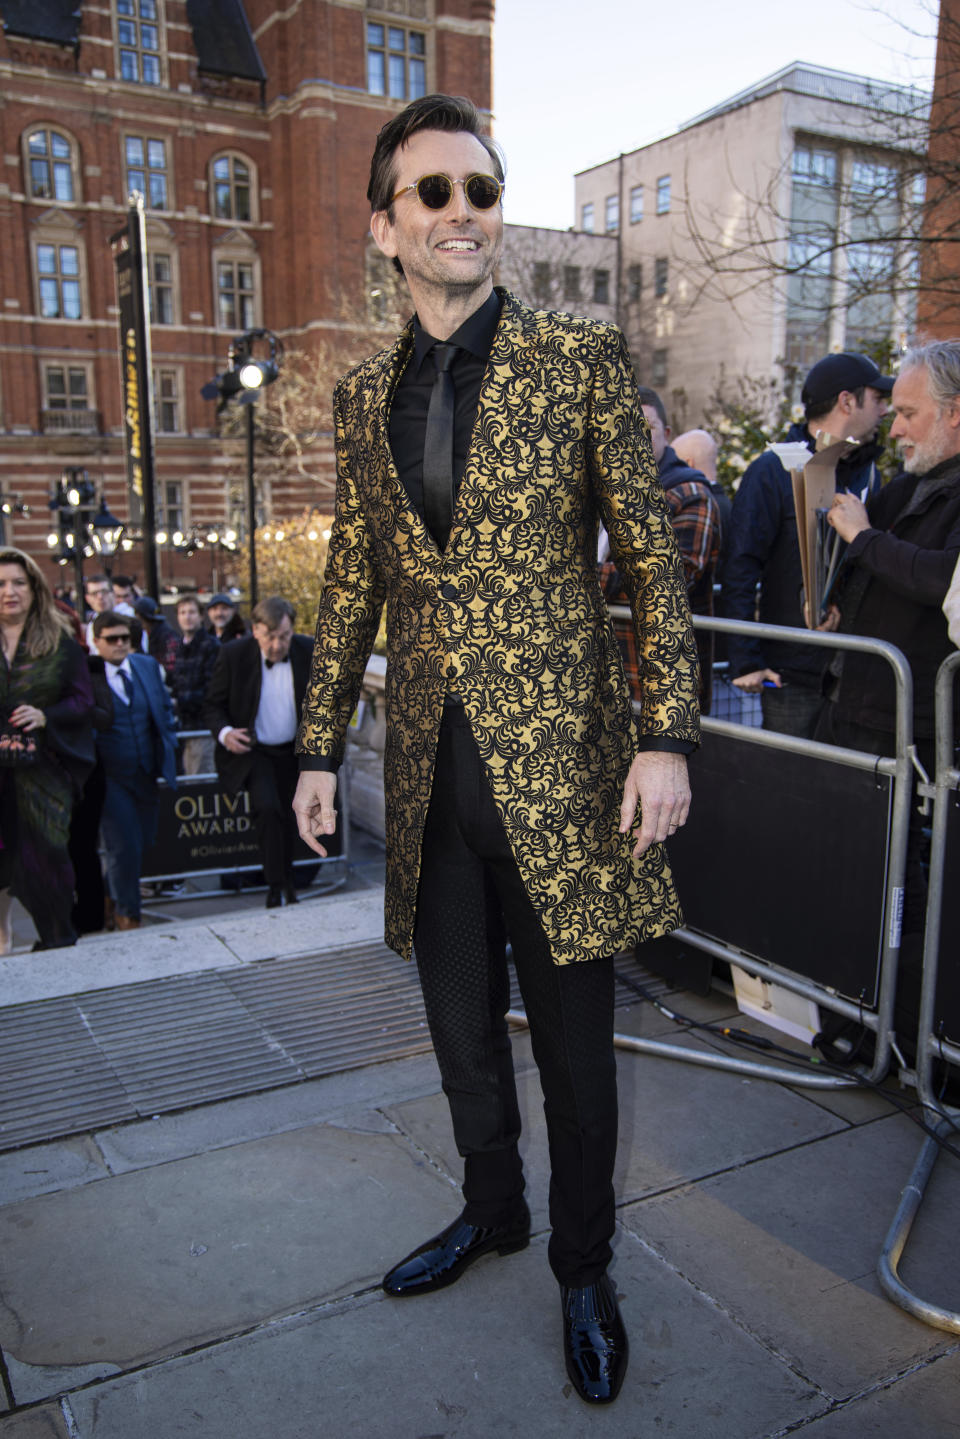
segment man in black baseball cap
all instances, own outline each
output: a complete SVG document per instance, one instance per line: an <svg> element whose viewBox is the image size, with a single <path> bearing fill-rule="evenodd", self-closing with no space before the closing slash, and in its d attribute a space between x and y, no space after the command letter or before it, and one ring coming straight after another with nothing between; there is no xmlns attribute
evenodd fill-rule
<svg viewBox="0 0 960 1439"><path fill-rule="evenodd" d="M832 408L840 393L847 392L855 395L859 391L868 387L882 395L890 395L894 382L893 378L882 374L876 364L865 355L854 352L842 352L825 357L813 365L806 378L800 396L809 420L809 409L829 403Z"/></svg>
<svg viewBox="0 0 960 1439"><path fill-rule="evenodd" d="M803 628L802 575L790 474L769 449L746 469L734 500L730 526L730 543L723 574L723 614L732 618ZM858 442L859 448L837 465L837 490L849 490L865 501L880 485L875 462L883 448L876 441L877 428L886 413L893 384L865 354L846 352L828 355L813 365L803 384L804 423L793 424L784 439L814 451L818 432ZM733 634L727 638L731 677L738 689L760 695L764 727L810 739L823 706L822 687L825 652L808 645L764 641Z"/></svg>

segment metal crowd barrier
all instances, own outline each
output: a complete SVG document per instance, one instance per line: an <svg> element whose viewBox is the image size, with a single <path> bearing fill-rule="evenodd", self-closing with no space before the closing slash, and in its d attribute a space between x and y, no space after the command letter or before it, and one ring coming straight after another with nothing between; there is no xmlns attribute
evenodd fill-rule
<svg viewBox="0 0 960 1439"><path fill-rule="evenodd" d="M931 1128L901 1197L877 1266L880 1283L888 1297L915 1317L935 1327L960 1334L960 1313L921 1299L901 1279L898 1269L941 1147L940 1141L950 1136L956 1149L960 1146L960 1110L942 1105L934 1089L934 1066L937 1061L960 1067L960 979L957 974L957 957L960 952L960 896L955 885L947 889L948 854L954 857L954 875L960 844L960 771L956 766L953 693L960 671L960 651L943 661L936 684L936 775L933 796L932 838L925 928L915 1076L925 1119Z"/></svg>
<svg viewBox="0 0 960 1439"><path fill-rule="evenodd" d="M710 917L696 912L715 901L720 910L732 900L728 867L734 862L738 845L727 835L713 852L706 834L699 850L694 821L706 797L694 760L694 797L691 823L668 844L688 923L671 937L870 1029L876 1038L873 1064L848 1076L819 1073L785 1065L696 1051L669 1042L618 1035L615 1041L624 1049L818 1089L846 1088L858 1083L863 1076L875 1083L887 1073L894 1042L893 1021L909 820L916 761L912 732L913 694L911 673L904 654L884 641L695 615L694 625L722 632L877 655L889 664L896 689L896 754L886 758L707 717L702 722L705 738L716 736L735 761L752 754L736 773L718 772L719 801L740 823L744 802L737 790L749 784L751 768L763 769L763 784L748 797L761 804L775 800L780 759L770 762L773 754L800 758L802 769L790 764L790 781L801 800L815 761L832 766L824 803L834 797L837 826L847 818L850 844L846 851L834 826L818 839L853 865L867 848L873 863L860 867L871 883L876 901L875 924L878 950L873 993L844 993L829 972L844 959L842 938L832 950L822 941L804 956L805 967L824 971L817 979L760 952L762 925L751 925L750 903L760 903L743 885L739 911L728 916L734 933L716 933ZM819 906L831 884L838 906L858 903L857 885L837 886L837 874L822 874L814 891L810 869L812 850L792 855L786 845L788 859L796 866L794 892L784 899L783 936L771 948L796 946L803 941L803 921L811 918L800 906ZM756 839L756 814L744 828L744 853ZM611 606L614 618L629 618L629 609ZM765 846L774 844L774 835L762 835ZM863 820L869 809L872 833ZM858 933L856 924L844 931Z"/></svg>
<svg viewBox="0 0 960 1439"><path fill-rule="evenodd" d="M141 883L159 885L177 883L202 876L233 877L254 874L262 868L252 827L249 796L245 790L232 797L225 795L215 772L179 776L175 791L160 780L157 787L160 807L157 840L145 853ZM297 838L293 863L295 869L319 868L324 878L313 883L310 890L318 896L339 888L346 882L350 859L350 814L349 785L344 765L338 785L339 827L332 844L338 849L323 859ZM191 890L190 899L222 896L223 888L219 883L213 888ZM180 740L210 736L208 730L183 730L177 735ZM176 900L183 896L158 894L150 904ZM255 892L264 885L243 886Z"/></svg>

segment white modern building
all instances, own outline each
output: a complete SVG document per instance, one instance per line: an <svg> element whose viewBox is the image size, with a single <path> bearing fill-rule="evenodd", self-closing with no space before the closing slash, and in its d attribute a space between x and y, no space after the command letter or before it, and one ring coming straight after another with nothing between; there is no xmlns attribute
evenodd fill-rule
<svg viewBox="0 0 960 1439"><path fill-rule="evenodd" d="M617 319L627 333L640 379L662 391L676 427L697 424L722 377L735 384L738 376L770 377L784 361L802 373L816 358L832 350L901 342L914 323L915 236L922 208L922 162L929 102L926 92L796 63L684 124L676 133L575 176L577 228L617 241Z"/></svg>

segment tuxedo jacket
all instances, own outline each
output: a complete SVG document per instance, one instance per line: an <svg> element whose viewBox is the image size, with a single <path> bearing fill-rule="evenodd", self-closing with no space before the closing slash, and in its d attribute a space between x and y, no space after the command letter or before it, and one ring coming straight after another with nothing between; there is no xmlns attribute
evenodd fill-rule
<svg viewBox="0 0 960 1439"><path fill-rule="evenodd" d="M596 574L598 519L602 518L633 595L643 687L640 732L695 743L699 736L696 653L680 561L623 336L609 324L529 309L507 293L487 365L447 550L442 554L405 496L387 440L393 390L413 347L412 325L387 349L347 373L335 391L337 502L298 747L303 754L338 759L385 603L387 642L385 785L387 846L385 940L401 954L411 953L423 834L445 691L454 690L464 704L516 862L558 963L610 954L676 927L682 920L662 845L633 861L634 836L618 834L623 783L637 748L637 730L617 644Z"/></svg>
<svg viewBox="0 0 960 1439"><path fill-rule="evenodd" d="M203 723L216 738L225 726L245 728L253 735L260 698L262 673L260 648L255 636L245 636L222 645L207 690L203 708ZM234 754L218 742L215 757L218 775L228 792L235 793L246 783L252 761L250 753ZM296 711L300 713L308 680L313 642L309 636L294 634L289 653L292 670Z"/></svg>

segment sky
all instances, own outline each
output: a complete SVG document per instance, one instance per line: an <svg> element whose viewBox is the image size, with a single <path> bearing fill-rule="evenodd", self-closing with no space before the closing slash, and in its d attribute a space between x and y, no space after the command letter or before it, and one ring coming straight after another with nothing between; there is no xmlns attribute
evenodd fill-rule
<svg viewBox="0 0 960 1439"><path fill-rule="evenodd" d="M938 8L933 0L656 0L496 0L494 35L494 135L505 151L508 171L503 211L508 222L566 229L574 223L574 173L674 132L685 121L796 61L902 83L931 85Z"/></svg>

